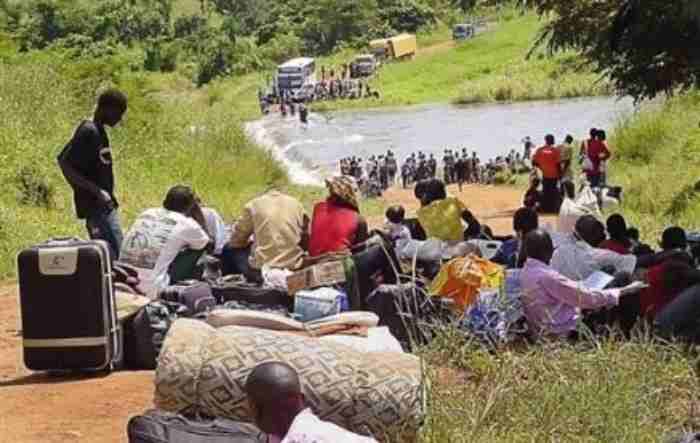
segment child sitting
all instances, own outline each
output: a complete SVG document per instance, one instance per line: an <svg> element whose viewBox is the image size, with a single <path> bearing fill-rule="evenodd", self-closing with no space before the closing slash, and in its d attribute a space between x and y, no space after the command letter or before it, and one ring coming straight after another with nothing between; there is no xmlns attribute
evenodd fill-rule
<svg viewBox="0 0 700 443"><path fill-rule="evenodd" d="M408 227L404 225L405 215L405 209L401 206L391 206L386 212L387 223L385 224L384 228L387 232L394 246L397 250L401 250L405 244L411 240L411 235Z"/></svg>

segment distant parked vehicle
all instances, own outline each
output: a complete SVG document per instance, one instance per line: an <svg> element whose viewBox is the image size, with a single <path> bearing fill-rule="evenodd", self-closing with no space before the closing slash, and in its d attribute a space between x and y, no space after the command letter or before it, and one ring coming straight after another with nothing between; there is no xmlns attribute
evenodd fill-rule
<svg viewBox="0 0 700 443"><path fill-rule="evenodd" d="M403 34L389 38L370 41L370 49L373 55L379 60L403 59L415 57L417 49L417 43L416 36L411 34Z"/></svg>
<svg viewBox="0 0 700 443"><path fill-rule="evenodd" d="M368 77L373 75L376 71L379 64L377 60L374 55L370 54L363 54L355 57L350 67L351 71L351 77L354 78Z"/></svg>
<svg viewBox="0 0 700 443"><path fill-rule="evenodd" d="M315 83L315 59L302 57L290 60L278 67L277 78L277 86L280 92L285 91L293 93L300 89L306 85Z"/></svg>
<svg viewBox="0 0 700 443"><path fill-rule="evenodd" d="M475 37L475 26L472 24L456 24L453 29L453 39L457 41L466 40Z"/></svg>

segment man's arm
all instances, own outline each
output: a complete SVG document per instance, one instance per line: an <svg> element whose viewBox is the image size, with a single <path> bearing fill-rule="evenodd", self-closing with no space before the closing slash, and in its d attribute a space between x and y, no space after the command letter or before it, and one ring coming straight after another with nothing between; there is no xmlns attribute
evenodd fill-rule
<svg viewBox="0 0 700 443"><path fill-rule="evenodd" d="M307 252L309 251L310 235L310 219L308 215L304 212L302 219L301 237L299 246L300 246L302 250Z"/></svg>
<svg viewBox="0 0 700 443"><path fill-rule="evenodd" d="M597 264L601 270L610 268L614 269L616 273L621 272L632 274L637 266L637 257L631 254L624 255L611 251L595 248L594 251L594 257L597 262Z"/></svg>
<svg viewBox="0 0 700 443"><path fill-rule="evenodd" d="M560 274L557 273L540 280L540 283L543 287L553 297L568 305L577 307L581 309L597 309L617 305L621 292L619 289L599 290L590 290L584 287L582 283L571 280Z"/></svg>
<svg viewBox="0 0 700 443"><path fill-rule="evenodd" d="M245 248L249 246L251 242L250 239L254 232L254 227L252 213L249 207L245 207L240 218L234 226L230 241L230 245L234 248Z"/></svg>
<svg viewBox="0 0 700 443"><path fill-rule="evenodd" d="M369 231L368 224L366 220L363 216L358 216L359 218L358 222L358 226L354 241L354 244L358 244L367 241L369 238Z"/></svg>

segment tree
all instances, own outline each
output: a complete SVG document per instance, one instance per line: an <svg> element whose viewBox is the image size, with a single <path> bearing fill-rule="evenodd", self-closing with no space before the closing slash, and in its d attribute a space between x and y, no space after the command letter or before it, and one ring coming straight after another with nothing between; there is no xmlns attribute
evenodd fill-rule
<svg viewBox="0 0 700 443"><path fill-rule="evenodd" d="M423 3L418 0L380 0L378 5L380 21L387 24L394 30L398 32L415 32L422 27L434 24L436 20L435 11L430 6Z"/></svg>
<svg viewBox="0 0 700 443"><path fill-rule="evenodd" d="M458 8L462 10L465 14L466 13L470 11L473 10L477 3L477 0L453 0L453 5Z"/></svg>
<svg viewBox="0 0 700 443"><path fill-rule="evenodd" d="M545 45L552 52L572 49L580 51L596 71L610 78L620 95L630 95L636 99L652 98L661 93L670 95L677 91L700 86L700 6L698 0L679 0L671 2L664 0L560 0L532 0L540 16L548 19L534 47Z"/></svg>

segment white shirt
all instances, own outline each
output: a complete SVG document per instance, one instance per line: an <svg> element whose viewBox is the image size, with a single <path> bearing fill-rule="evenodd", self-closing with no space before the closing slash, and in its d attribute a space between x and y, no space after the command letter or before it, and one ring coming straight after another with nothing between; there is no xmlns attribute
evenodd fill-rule
<svg viewBox="0 0 700 443"><path fill-rule="evenodd" d="M159 290L166 288L170 283L168 269L179 253L186 249L201 250L205 248L209 241L209 236L196 221L179 213L169 211L163 208L153 208L145 211L138 217L125 237L120 257L120 261L137 268L141 282L140 289L148 296L152 298L157 297Z"/></svg>
<svg viewBox="0 0 700 443"><path fill-rule="evenodd" d="M295 418L287 434L281 443L378 443L373 438L365 437L350 432L332 423L323 421L314 415L310 409L305 409Z"/></svg>
<svg viewBox="0 0 700 443"><path fill-rule="evenodd" d="M230 229L228 229L223 220L216 210L203 206L202 211L205 220L207 233L214 243L214 255L220 255L225 245L228 241L230 236Z"/></svg>
<svg viewBox="0 0 700 443"><path fill-rule="evenodd" d="M623 255L607 250L592 247L584 241L577 239L572 233L563 237L555 251L551 261L551 266L561 274L570 279L577 281L583 281L595 272L610 268L614 269L615 273L620 272L624 272L633 273L637 263L637 258L633 255Z"/></svg>

